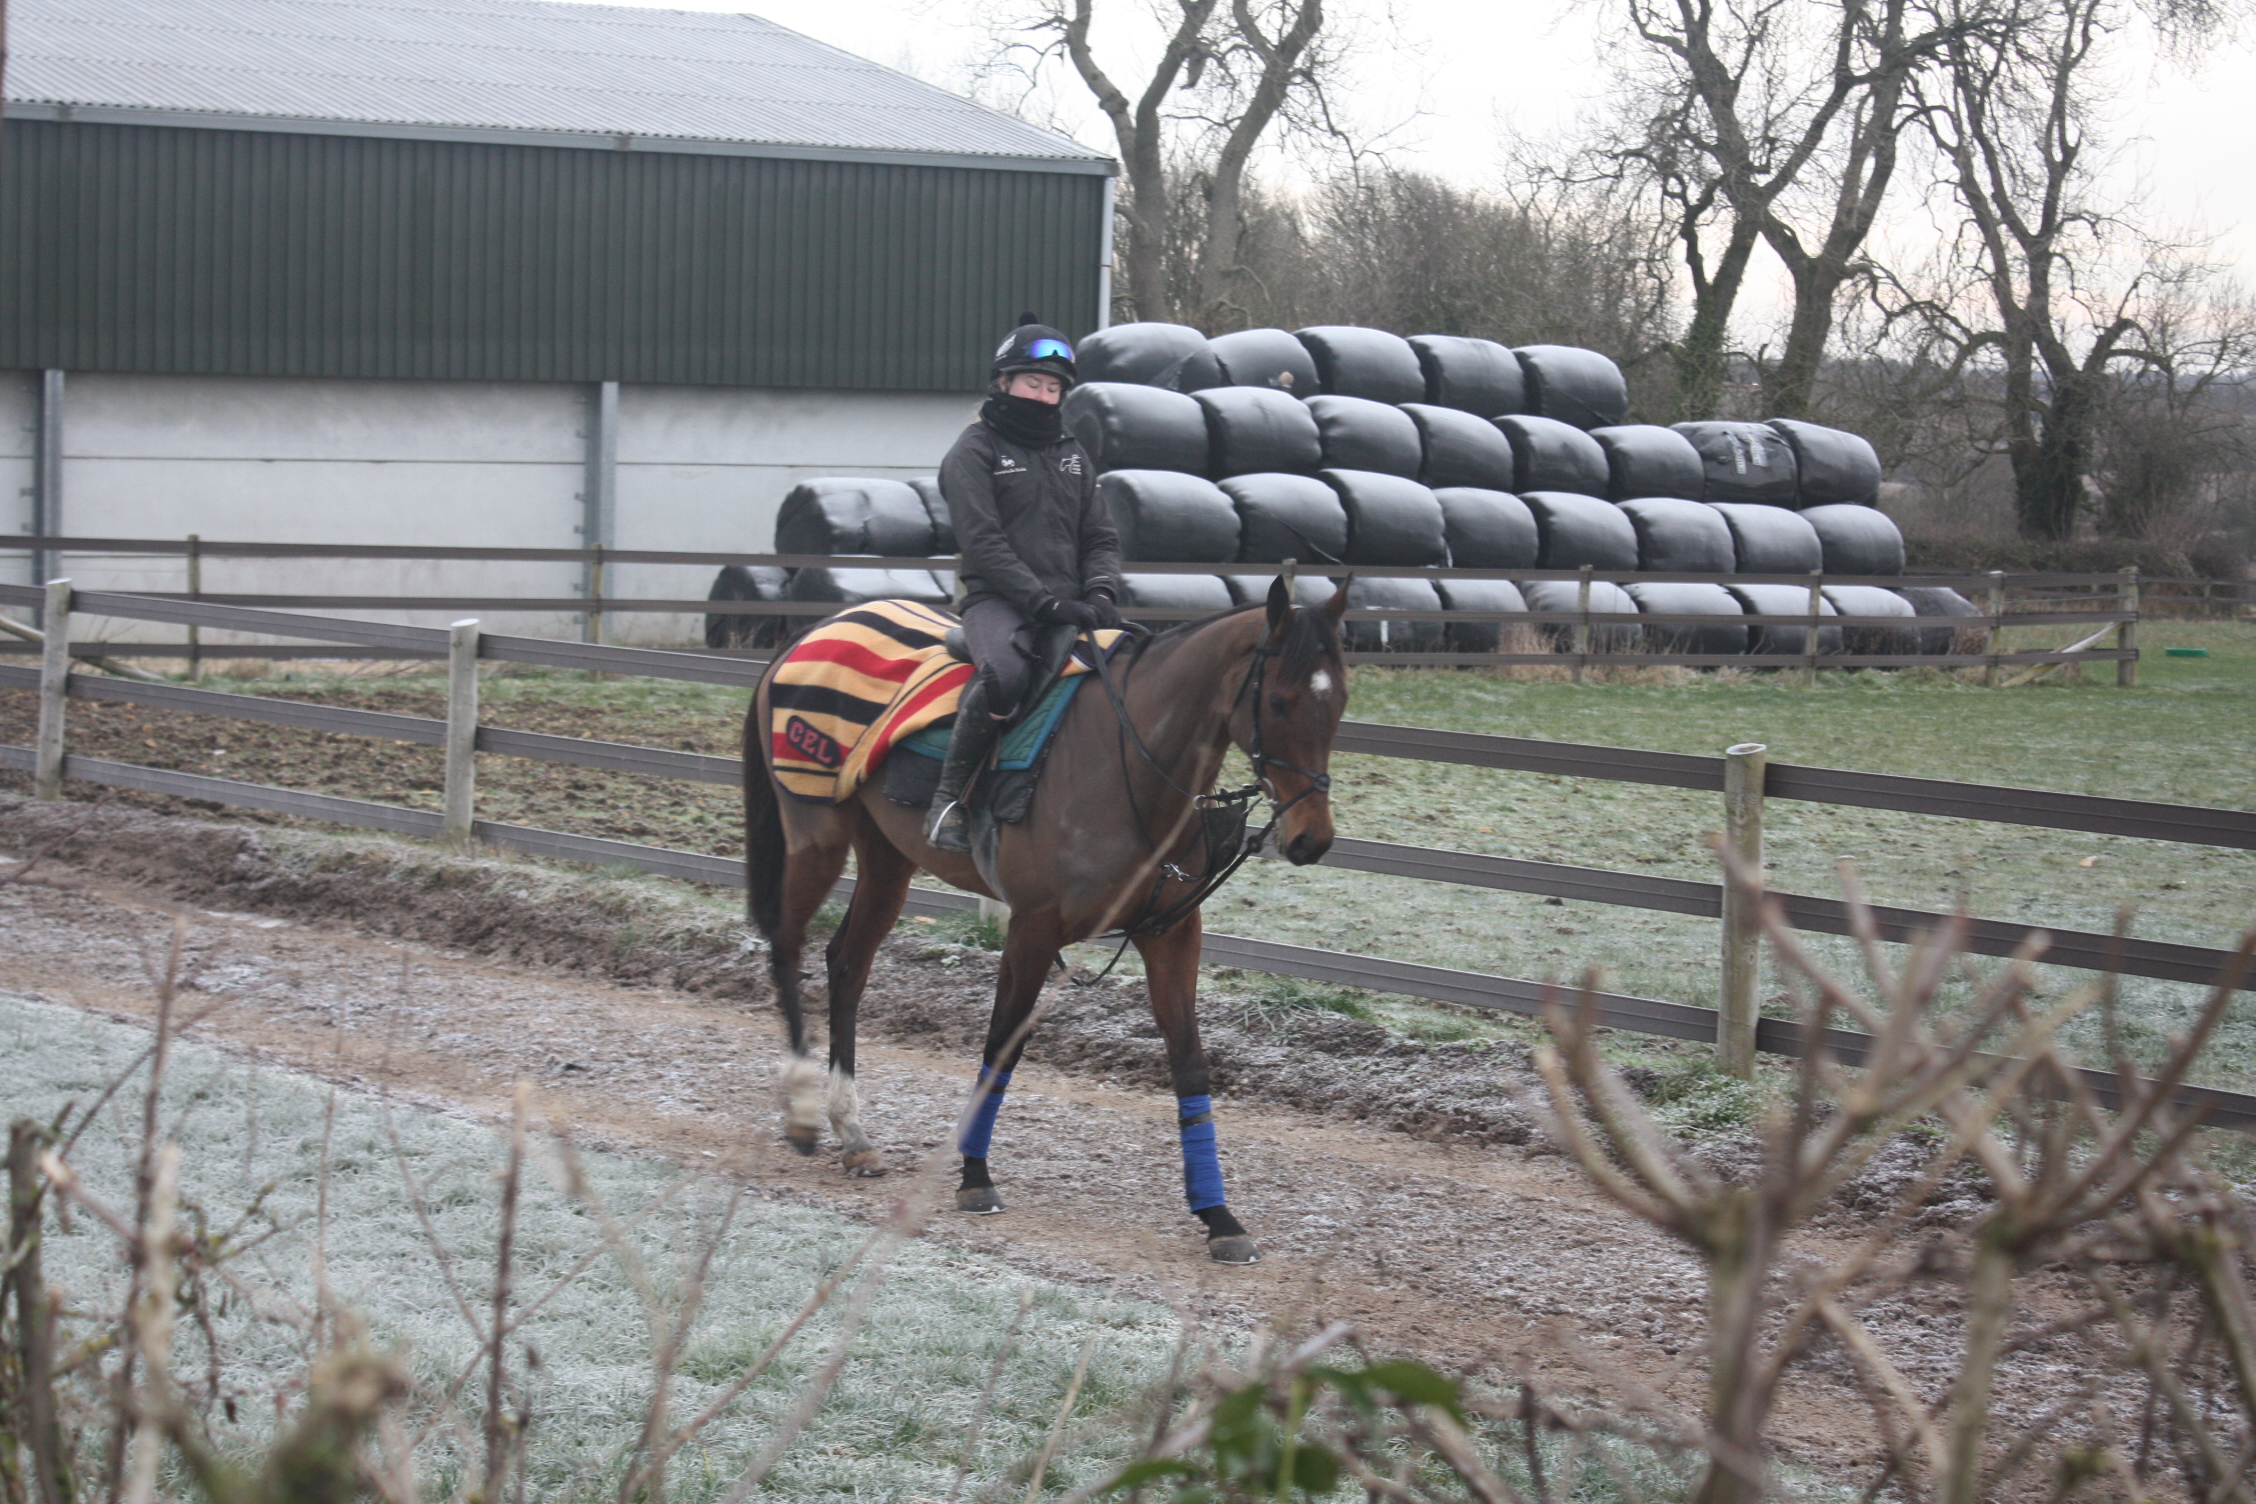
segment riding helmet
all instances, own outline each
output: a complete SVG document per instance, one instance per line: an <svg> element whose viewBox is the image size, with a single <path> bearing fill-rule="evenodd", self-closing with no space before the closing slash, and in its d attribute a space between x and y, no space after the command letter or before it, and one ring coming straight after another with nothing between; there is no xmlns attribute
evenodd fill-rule
<svg viewBox="0 0 2256 1504"><path fill-rule="evenodd" d="M1073 347L1062 331L1041 322L1034 312L1022 312L1019 318L1019 326L1013 329L996 351L991 375L998 379L1021 371L1045 371L1059 376L1069 387L1077 380Z"/></svg>

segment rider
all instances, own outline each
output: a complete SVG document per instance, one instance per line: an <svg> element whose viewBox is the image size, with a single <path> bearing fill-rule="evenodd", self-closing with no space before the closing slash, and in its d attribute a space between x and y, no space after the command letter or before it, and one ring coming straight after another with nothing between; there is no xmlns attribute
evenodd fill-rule
<svg viewBox="0 0 2256 1504"><path fill-rule="evenodd" d="M995 353L989 397L943 461L939 479L959 544L963 628L975 671L962 697L925 832L930 845L959 852L970 848L959 803L965 786L991 750L1001 726L1020 709L1035 651L1034 624L1091 629L1119 627L1120 561L1117 533L1096 485L1095 468L1079 443L1062 429L1060 403L1076 377L1072 346L1062 333L1026 312Z"/></svg>

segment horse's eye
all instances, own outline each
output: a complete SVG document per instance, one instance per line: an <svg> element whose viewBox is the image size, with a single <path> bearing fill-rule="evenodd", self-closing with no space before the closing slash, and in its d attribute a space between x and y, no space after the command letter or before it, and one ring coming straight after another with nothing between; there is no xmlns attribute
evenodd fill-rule
<svg viewBox="0 0 2256 1504"><path fill-rule="evenodd" d="M1282 695L1270 695L1269 704L1271 711L1278 714L1285 714L1289 712L1289 703Z"/></svg>

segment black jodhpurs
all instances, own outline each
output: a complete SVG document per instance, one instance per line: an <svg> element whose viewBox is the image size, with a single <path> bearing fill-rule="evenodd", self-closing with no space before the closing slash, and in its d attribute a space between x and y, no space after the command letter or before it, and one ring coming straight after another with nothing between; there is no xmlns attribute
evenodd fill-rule
<svg viewBox="0 0 2256 1504"><path fill-rule="evenodd" d="M988 678L990 685L989 712L999 717L1017 713L1032 673L1038 630L1019 608L1007 599L991 598L974 604L964 611L962 619L965 638L977 671Z"/></svg>

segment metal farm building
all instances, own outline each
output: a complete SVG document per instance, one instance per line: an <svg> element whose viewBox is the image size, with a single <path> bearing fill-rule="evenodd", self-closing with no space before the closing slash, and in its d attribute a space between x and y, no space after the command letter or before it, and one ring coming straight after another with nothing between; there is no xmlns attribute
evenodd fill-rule
<svg viewBox="0 0 2256 1504"><path fill-rule="evenodd" d="M74 535L491 546L756 549L769 546L775 507L792 482L813 474L929 474L972 410L994 340L1027 307L1078 335L1101 324L1108 291L1111 160L1074 143L753 17L499 0L12 0L5 128L0 130L0 374L0 463L0 527ZM213 562L205 589L435 593L432 565ZM447 593L572 594L576 566L446 565ZM66 567L85 587L178 588L179 563L76 558ZM703 581L657 570L614 593L702 594Z"/></svg>

